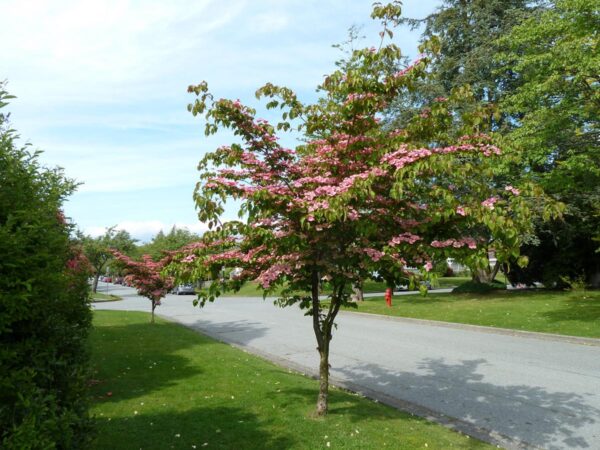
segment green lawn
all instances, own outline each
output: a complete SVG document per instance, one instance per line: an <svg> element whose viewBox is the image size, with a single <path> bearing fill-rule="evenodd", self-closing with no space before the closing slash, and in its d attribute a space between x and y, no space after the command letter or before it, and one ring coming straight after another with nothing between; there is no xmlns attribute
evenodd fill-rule
<svg viewBox="0 0 600 450"><path fill-rule="evenodd" d="M358 305L358 309L349 309L360 312L408 317L522 330L543 332L586 337L600 338L600 291L576 292L559 292L549 291L527 292L499 291L484 295L474 294L431 294L425 297L419 295L397 296L393 297L393 306L388 309L382 297L368 298Z"/></svg>
<svg viewBox="0 0 600 450"><path fill-rule="evenodd" d="M99 302L116 301L121 300L123 299L119 296L110 294L110 295L105 294L99 292L93 293L90 296L92 302Z"/></svg>
<svg viewBox="0 0 600 450"><path fill-rule="evenodd" d="M442 288L450 288L459 286L466 282L470 281L472 277L440 277L437 281L437 287Z"/></svg>
<svg viewBox="0 0 600 450"><path fill-rule="evenodd" d="M236 293L230 292L222 294L225 297L262 297L262 291L256 282L249 282L244 284L240 290ZM437 285L441 288L456 287L471 279L470 277L444 277L438 279ZM371 293L384 292L386 288L385 283L371 280L367 280L364 282L363 289L364 293ZM323 290L323 294L327 294L331 292L326 285ZM277 293L273 293L272 296L278 295Z"/></svg>
<svg viewBox="0 0 600 450"><path fill-rule="evenodd" d="M330 399L330 414L325 418L314 418L313 413L317 390L316 381L279 367L227 345L217 342L183 327L158 318L156 324L150 325L147 313L96 311L91 339L93 362L96 372L92 381L93 403L91 410L97 425L96 449L190 449L199 448L242 449L343 449L492 448L485 444L437 425L343 391L333 389Z"/></svg>

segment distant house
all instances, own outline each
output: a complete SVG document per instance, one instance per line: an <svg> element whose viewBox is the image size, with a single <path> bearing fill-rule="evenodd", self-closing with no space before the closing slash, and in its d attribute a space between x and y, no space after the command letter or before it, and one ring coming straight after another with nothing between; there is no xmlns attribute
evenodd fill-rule
<svg viewBox="0 0 600 450"><path fill-rule="evenodd" d="M460 263L455 260L455 258L448 257L446 261L448 266L453 272L454 273L464 272L464 271L468 270L467 267Z"/></svg>

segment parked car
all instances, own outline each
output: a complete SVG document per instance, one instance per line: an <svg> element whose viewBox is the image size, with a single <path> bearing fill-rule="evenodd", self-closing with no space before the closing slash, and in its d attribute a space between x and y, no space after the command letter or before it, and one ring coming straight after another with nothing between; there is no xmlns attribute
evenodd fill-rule
<svg viewBox="0 0 600 450"><path fill-rule="evenodd" d="M193 284L180 284L173 289L173 293L177 295L188 294L196 294L195 289Z"/></svg>

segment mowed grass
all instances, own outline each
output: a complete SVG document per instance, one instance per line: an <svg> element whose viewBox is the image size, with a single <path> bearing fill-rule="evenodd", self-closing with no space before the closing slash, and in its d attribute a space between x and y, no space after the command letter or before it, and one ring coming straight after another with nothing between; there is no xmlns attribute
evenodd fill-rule
<svg viewBox="0 0 600 450"><path fill-rule="evenodd" d="M492 448L485 444L435 424L340 390L332 389L330 400L330 414L325 418L316 418L313 414L317 391L316 381L277 366L227 345L217 342L176 324L157 318L157 324L151 325L147 313L95 311L91 342L93 361L96 371L92 388L94 401L91 410L97 425L96 449L191 449L195 448L238 449L416 449L420 448L439 449L457 448L468 449Z"/></svg>
<svg viewBox="0 0 600 450"><path fill-rule="evenodd" d="M471 280L471 277L439 277L437 280L436 287L443 288L451 288L459 286Z"/></svg>
<svg viewBox="0 0 600 450"><path fill-rule="evenodd" d="M414 295L393 297L392 308L387 307L383 297L369 298L359 304L357 309L347 309L350 311L461 323L539 332L543 332L584 337L600 338L600 291L574 292L535 291L529 292L498 291L488 294L430 294L426 296Z"/></svg>
<svg viewBox="0 0 600 450"><path fill-rule="evenodd" d="M263 297L262 290L256 282L246 282L238 292L227 292L222 294L223 297ZM441 288L456 287L471 279L468 277L439 277L435 286ZM386 284L383 282L379 282L371 280L365 280L363 287L363 293L380 293L386 291ZM323 290L323 294L326 295L332 291L325 285ZM278 290L277 292L270 294L270 296L276 296L279 292Z"/></svg>
<svg viewBox="0 0 600 450"><path fill-rule="evenodd" d="M100 302L117 301L122 300L122 297L116 295L110 294L105 294L98 292L94 293L92 293L90 297L92 302Z"/></svg>

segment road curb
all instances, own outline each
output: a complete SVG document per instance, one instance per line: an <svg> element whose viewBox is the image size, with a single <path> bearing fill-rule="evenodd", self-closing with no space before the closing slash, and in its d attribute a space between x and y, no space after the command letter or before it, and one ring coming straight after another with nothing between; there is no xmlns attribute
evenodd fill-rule
<svg viewBox="0 0 600 450"><path fill-rule="evenodd" d="M380 320L393 321L416 324L473 331L483 333L522 337L532 339L579 344L579 345L600 346L600 339L573 336L539 332L535 332L485 326L433 320L384 315L349 311L339 311L340 316L351 315L359 315Z"/></svg>

